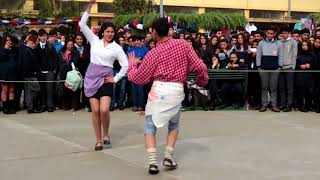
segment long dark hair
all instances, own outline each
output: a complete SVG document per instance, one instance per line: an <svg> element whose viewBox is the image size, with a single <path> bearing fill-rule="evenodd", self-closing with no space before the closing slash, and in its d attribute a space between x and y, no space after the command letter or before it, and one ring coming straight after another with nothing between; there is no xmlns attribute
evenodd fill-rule
<svg viewBox="0 0 320 180"><path fill-rule="evenodd" d="M302 53L308 53L313 54L313 47L310 41L309 40L307 41L302 41L299 46L299 51L300 55ZM308 47L308 51L306 51L302 49L303 43L307 43Z"/></svg>
<svg viewBox="0 0 320 180"><path fill-rule="evenodd" d="M98 34L99 39L102 39L103 38L103 34L105 30L109 27L113 28L114 34L113 39L112 37L112 41L114 41L116 37L115 38L117 31L116 33L116 28L112 22L104 22L101 26L100 30Z"/></svg>
<svg viewBox="0 0 320 180"><path fill-rule="evenodd" d="M3 47L5 46L7 37L9 37L12 42L12 44L13 48L15 43L14 42L14 36L8 33L4 35L1 43L1 48L5 48Z"/></svg>
<svg viewBox="0 0 320 180"><path fill-rule="evenodd" d="M77 36L78 36L82 37L83 41L82 44L83 46L87 45L87 40L83 34L84 33L79 32L75 35L74 42L76 40Z"/></svg>
<svg viewBox="0 0 320 180"><path fill-rule="evenodd" d="M248 50L248 41L246 35L242 33L241 33L237 35L237 41L236 48L237 50L241 50L241 46L238 41L239 36L242 36L243 41L243 45L244 51Z"/></svg>
<svg viewBox="0 0 320 180"><path fill-rule="evenodd" d="M65 44L61 50L61 52L65 53L67 49L67 46L69 42L72 42L73 46L75 42L72 38L68 38L65 43ZM74 47L72 51L76 50L75 49Z"/></svg>
<svg viewBox="0 0 320 180"><path fill-rule="evenodd" d="M208 47L209 41L209 40L205 34L201 34L200 36L200 40L199 38L198 42L200 46L205 45L207 45ZM206 41L206 43L204 44L201 43L201 37L203 37Z"/></svg>

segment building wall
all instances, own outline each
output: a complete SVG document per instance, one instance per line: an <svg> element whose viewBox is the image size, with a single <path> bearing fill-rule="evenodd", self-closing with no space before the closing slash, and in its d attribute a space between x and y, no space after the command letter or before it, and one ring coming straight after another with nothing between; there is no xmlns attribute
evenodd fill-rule
<svg viewBox="0 0 320 180"><path fill-rule="evenodd" d="M298 19L290 19L286 18L288 14L288 0L266 0L268 1L260 0L226 0L228 1L220 0L163 0L165 6L164 10L169 12L174 11L178 9L182 9L181 12L202 13L218 10L218 11L229 12L239 12L245 15L249 22L286 22L293 23L297 21L300 17L299 15L304 16L309 13L320 12L320 0L291 0L291 7L292 13L300 14L294 17ZM92 25L98 25L99 21L107 19L114 17L114 13L110 12L99 12L98 4L108 6L108 5L112 3L112 0L97 0L98 3L94 5L91 11L91 21ZM33 5L35 0L27 0L23 8L24 12L28 13L33 11ZM89 2L89 0L76 0L85 4L85 2ZM158 6L161 0L155 0L155 1Z"/></svg>

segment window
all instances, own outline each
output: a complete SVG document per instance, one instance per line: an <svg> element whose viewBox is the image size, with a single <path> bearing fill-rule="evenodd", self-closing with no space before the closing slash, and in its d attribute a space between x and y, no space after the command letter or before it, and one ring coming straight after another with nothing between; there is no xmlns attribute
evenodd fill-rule
<svg viewBox="0 0 320 180"><path fill-rule="evenodd" d="M34 10L40 10L41 8L41 2L39 1L34 1Z"/></svg>
<svg viewBox="0 0 320 180"><path fill-rule="evenodd" d="M103 13L114 13L114 9L113 8L112 3L98 3L98 12Z"/></svg>
<svg viewBox="0 0 320 180"><path fill-rule="evenodd" d="M291 12L291 15L292 19L298 19L305 18L309 17L311 13L301 12Z"/></svg>
<svg viewBox="0 0 320 180"><path fill-rule="evenodd" d="M274 19L283 19L284 13L281 11L272 11L256 10L250 10L250 18L257 18Z"/></svg>
<svg viewBox="0 0 320 180"><path fill-rule="evenodd" d="M238 9L221 8L220 8L206 8L205 12L207 13L211 12L215 12L228 13L236 13L244 15L244 10Z"/></svg>
<svg viewBox="0 0 320 180"><path fill-rule="evenodd" d="M188 7L172 6L164 6L164 12L167 13L198 13L198 8L192 7ZM159 10L160 13L160 8L159 6L157 7Z"/></svg>

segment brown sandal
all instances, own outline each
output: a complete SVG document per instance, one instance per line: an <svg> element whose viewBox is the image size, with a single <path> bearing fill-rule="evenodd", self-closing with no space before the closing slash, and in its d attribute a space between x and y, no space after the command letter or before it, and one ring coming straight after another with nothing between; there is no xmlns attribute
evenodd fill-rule
<svg viewBox="0 0 320 180"><path fill-rule="evenodd" d="M95 151L101 151L103 149L102 142L97 142L95 146Z"/></svg>
<svg viewBox="0 0 320 180"><path fill-rule="evenodd" d="M110 138L111 137L107 136L107 139L103 138L103 144L106 145L110 145L111 143Z"/></svg>

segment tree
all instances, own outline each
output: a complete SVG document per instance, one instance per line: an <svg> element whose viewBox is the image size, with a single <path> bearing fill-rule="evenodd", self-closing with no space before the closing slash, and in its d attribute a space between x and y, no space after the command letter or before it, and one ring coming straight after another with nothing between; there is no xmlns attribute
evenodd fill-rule
<svg viewBox="0 0 320 180"><path fill-rule="evenodd" d="M9 0L11 1L5 0L0 0L1 7L0 9L18 9L22 8L25 2L25 0Z"/></svg>
<svg viewBox="0 0 320 180"><path fill-rule="evenodd" d="M155 6L153 0L114 0L113 3L113 7L117 15L132 14L143 14L153 12L155 11Z"/></svg>
<svg viewBox="0 0 320 180"><path fill-rule="evenodd" d="M220 28L229 28L231 29L245 26L246 20L244 16L240 14L227 13L215 12L203 14L179 13L169 13L168 15L178 24L179 20L185 22L186 28L190 28L194 26L205 29ZM115 16L113 19L113 23L117 26L124 26L131 22L138 17L138 21L143 23L144 25L149 26L153 20L161 16L157 13L150 13L146 14L140 15L135 14L121 15Z"/></svg>
<svg viewBox="0 0 320 180"><path fill-rule="evenodd" d="M39 12L39 17L43 18L50 17L57 17L59 18L64 17L68 17L70 18L75 17L79 17L80 15L80 3L74 0L65 1L53 0L38 0Z"/></svg>
<svg viewBox="0 0 320 180"><path fill-rule="evenodd" d="M320 22L320 13L316 13L312 15L312 16L316 22Z"/></svg>

